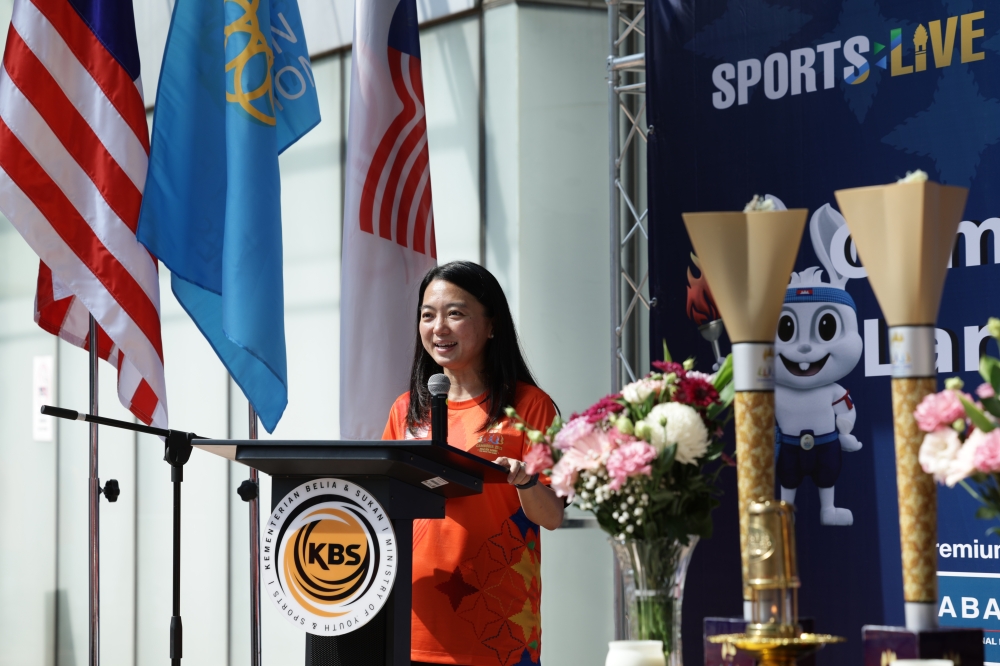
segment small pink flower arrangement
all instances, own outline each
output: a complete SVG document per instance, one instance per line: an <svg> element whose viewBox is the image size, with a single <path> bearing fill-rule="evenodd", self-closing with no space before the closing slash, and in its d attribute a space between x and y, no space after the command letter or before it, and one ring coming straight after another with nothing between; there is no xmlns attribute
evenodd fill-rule
<svg viewBox="0 0 1000 666"><path fill-rule="evenodd" d="M947 380L943 391L927 396L913 412L918 425L926 434L919 453L919 461L924 471L934 476L935 480L950 487L961 485L982 504L977 513L978 517L988 519L1000 517L1000 404L1000 359L985 355L980 362L980 373L985 381L975 389L976 398L962 391L963 381L955 376ZM990 318L988 325L991 336L1000 341L1000 319ZM972 480L977 487L972 487L967 480ZM1000 527L990 530L1000 532Z"/></svg>
<svg viewBox="0 0 1000 666"><path fill-rule="evenodd" d="M667 537L687 542L688 535L711 536L711 512L718 503L715 481L719 468L731 459L723 455L721 435L733 397L731 358L712 376L692 370L693 360L681 364L670 360L664 349L667 360L654 362L654 371L623 388L619 394L604 397L582 413L573 415L564 423L558 416L545 432L530 429L510 407L508 413L525 432L532 444L524 459L529 473L549 474L554 492L595 515L604 531L619 538L648 539Z"/></svg>
<svg viewBox="0 0 1000 666"><path fill-rule="evenodd" d="M971 401L971 397L966 394L962 394L957 390L947 388L942 392L926 396L913 413L920 429L926 432L933 432L939 429L950 427L959 419L964 421L966 414L961 398Z"/></svg>

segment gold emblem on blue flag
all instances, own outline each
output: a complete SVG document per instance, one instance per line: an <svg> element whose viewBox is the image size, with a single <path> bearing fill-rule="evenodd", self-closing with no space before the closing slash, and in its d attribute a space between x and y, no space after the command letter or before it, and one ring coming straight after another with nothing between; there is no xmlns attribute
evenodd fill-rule
<svg viewBox="0 0 1000 666"><path fill-rule="evenodd" d="M272 50L262 29L259 15L260 0L225 0L227 24L224 31L225 38L227 91L226 96L227 102L236 103L253 119L271 126L276 125L271 72L274 59Z"/></svg>

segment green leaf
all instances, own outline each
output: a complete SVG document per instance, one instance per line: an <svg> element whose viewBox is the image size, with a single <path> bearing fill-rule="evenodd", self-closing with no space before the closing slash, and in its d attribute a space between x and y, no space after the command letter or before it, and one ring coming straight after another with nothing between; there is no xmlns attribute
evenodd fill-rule
<svg viewBox="0 0 1000 666"><path fill-rule="evenodd" d="M735 397L735 385L731 382L723 387L719 393L723 406L727 407L731 405Z"/></svg>
<svg viewBox="0 0 1000 666"><path fill-rule="evenodd" d="M981 399L983 405L989 413L996 417L1000 418L1000 399L993 397Z"/></svg>
<svg viewBox="0 0 1000 666"><path fill-rule="evenodd" d="M675 459L677 448L677 444L675 443L666 447L660 455L664 467L668 469L673 465Z"/></svg>
<svg viewBox="0 0 1000 666"><path fill-rule="evenodd" d="M716 374L713 383L715 387L720 393L720 395L725 388L732 384L733 378L733 366L732 355L729 354Z"/></svg>
<svg viewBox="0 0 1000 666"><path fill-rule="evenodd" d="M985 433L992 431L996 426L981 410L963 396L959 394L959 398L963 405L968 416L975 426Z"/></svg>
<svg viewBox="0 0 1000 666"><path fill-rule="evenodd" d="M988 520L997 517L1000 513L996 507L988 505L981 505L976 512L976 518Z"/></svg>
<svg viewBox="0 0 1000 666"><path fill-rule="evenodd" d="M720 457L725 447L725 441L719 440L711 443L708 448L704 457L705 462L712 461Z"/></svg>
<svg viewBox="0 0 1000 666"><path fill-rule="evenodd" d="M980 362L979 372L983 379L993 387L995 392L1000 393L1000 360L994 357L988 356L983 356Z"/></svg>
<svg viewBox="0 0 1000 666"><path fill-rule="evenodd" d="M663 358L664 362L671 362L672 358L668 350L667 344L664 338L662 342L663 350Z"/></svg>

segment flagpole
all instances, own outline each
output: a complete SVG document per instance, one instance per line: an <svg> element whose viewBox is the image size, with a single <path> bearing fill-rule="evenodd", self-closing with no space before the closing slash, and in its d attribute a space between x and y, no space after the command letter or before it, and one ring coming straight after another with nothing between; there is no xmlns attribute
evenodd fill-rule
<svg viewBox="0 0 1000 666"><path fill-rule="evenodd" d="M261 666L261 630L260 607L260 563L259 549L260 545L259 496L259 488L258 469L250 467L250 483L258 490L254 497L249 503L250 537L250 591L251 613L251 666ZM249 404L249 439L254 440L258 439L258 421L256 412L252 404Z"/></svg>
<svg viewBox="0 0 1000 666"><path fill-rule="evenodd" d="M91 422L89 437L89 614L89 666L99 666L99 598L99 509L100 489L98 471L98 425ZM98 365L99 361L98 342L98 325L92 314L89 319L89 371L90 393L90 414L98 415Z"/></svg>

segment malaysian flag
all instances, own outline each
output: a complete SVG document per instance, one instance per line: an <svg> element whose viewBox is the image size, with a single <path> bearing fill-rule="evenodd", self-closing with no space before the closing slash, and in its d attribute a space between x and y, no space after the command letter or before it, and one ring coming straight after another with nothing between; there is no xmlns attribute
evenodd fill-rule
<svg viewBox="0 0 1000 666"><path fill-rule="evenodd" d="M415 0L357 0L355 12L345 203L341 314L340 429L341 438L377 439L381 435L392 401L407 388L417 317L417 289L425 273L436 264L436 254L416 7Z"/></svg>
<svg viewBox="0 0 1000 666"><path fill-rule="evenodd" d="M139 58L131 2L110 0L15 0L0 76L0 208L41 259L34 317L42 328L78 346L89 349L89 312L99 323L98 353L118 369L118 390L121 403L143 422L166 427L167 413L159 308L159 288L156 261L135 237L147 169L149 142L141 88Z"/></svg>

